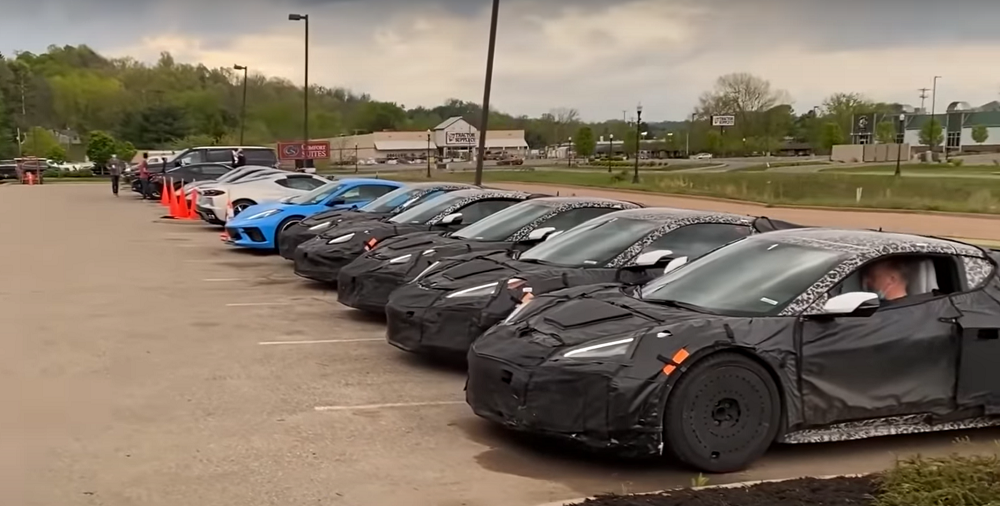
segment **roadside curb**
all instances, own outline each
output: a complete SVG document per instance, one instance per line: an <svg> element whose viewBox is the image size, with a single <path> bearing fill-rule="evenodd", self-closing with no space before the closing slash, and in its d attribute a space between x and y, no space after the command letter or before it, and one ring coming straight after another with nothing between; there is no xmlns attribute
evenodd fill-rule
<svg viewBox="0 0 1000 506"><path fill-rule="evenodd" d="M522 181L502 181L490 183L494 185L513 184L519 184L559 188L586 189L593 189L643 195L660 195L669 197L693 199L716 202L738 204L771 209L792 209L849 212L891 213L902 214L931 215L949 217L982 218L1000 221L1000 214L949 212L925 210L850 207L812 206L779 204L767 204L759 202L706 196L637 190L624 188L599 186L588 186Z"/></svg>
<svg viewBox="0 0 1000 506"><path fill-rule="evenodd" d="M716 485L710 485L694 487L681 487L641 493L633 495L640 496L668 493L674 491L690 489L695 491L699 490L718 489L749 487L756 485L767 483L775 483L807 478L818 479L822 480L840 478L856 478L865 476L872 473L867 473L863 474L849 474L817 476L804 476L763 480L755 480ZM565 506L582 503L587 500L594 500L598 496L589 496L543 503L534 506Z"/></svg>

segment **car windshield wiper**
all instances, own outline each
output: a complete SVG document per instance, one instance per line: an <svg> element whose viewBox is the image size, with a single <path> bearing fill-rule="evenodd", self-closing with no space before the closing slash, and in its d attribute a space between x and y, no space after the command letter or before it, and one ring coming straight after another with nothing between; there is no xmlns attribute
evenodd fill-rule
<svg viewBox="0 0 1000 506"><path fill-rule="evenodd" d="M646 302L649 302L688 310L703 313L707 313L711 314L711 311L703 307L696 305L680 301L667 299L645 299Z"/></svg>

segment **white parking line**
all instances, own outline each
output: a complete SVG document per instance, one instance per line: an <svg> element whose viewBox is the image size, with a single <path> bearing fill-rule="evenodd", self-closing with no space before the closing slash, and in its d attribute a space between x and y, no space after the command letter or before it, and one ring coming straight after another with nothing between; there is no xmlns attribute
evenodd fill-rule
<svg viewBox="0 0 1000 506"><path fill-rule="evenodd" d="M245 278L209 278L201 280L204 282L230 282L245 281Z"/></svg>
<svg viewBox="0 0 1000 506"><path fill-rule="evenodd" d="M314 409L321 412L340 411L365 410L392 408L422 407L437 406L443 406L465 404L465 401L432 401L430 402L394 403L358 405L322 406L316 406Z"/></svg>
<svg viewBox="0 0 1000 506"><path fill-rule="evenodd" d="M325 340L290 341L277 341L259 342L258 344L263 346L284 345L298 345L321 344L347 343L370 342L382 342L386 340L383 338L364 338L362 339Z"/></svg>
<svg viewBox="0 0 1000 506"><path fill-rule="evenodd" d="M288 302L253 302L251 303L232 303L226 304L226 307L247 307L270 306L287 306L292 304Z"/></svg>

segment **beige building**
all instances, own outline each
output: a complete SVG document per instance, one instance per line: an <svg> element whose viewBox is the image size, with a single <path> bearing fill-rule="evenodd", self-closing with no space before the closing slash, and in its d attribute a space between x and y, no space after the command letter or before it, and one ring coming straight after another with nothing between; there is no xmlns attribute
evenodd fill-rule
<svg viewBox="0 0 1000 506"><path fill-rule="evenodd" d="M328 139L331 144L331 160L335 163L339 161L350 162L356 159L382 161L394 159L407 159L411 160L424 159L428 157L471 160L479 142L479 130L459 116L447 120L430 131L387 131L355 136L344 136ZM487 132L486 139L487 159L505 155L523 157L527 154L528 148L523 130L500 130Z"/></svg>

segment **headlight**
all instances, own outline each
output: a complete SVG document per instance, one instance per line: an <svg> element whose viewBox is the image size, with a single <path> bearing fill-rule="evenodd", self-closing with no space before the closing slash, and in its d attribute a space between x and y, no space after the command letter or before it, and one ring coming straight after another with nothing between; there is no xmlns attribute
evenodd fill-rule
<svg viewBox="0 0 1000 506"><path fill-rule="evenodd" d="M246 220L253 220L260 219L272 216L280 213L283 211L280 209L271 209L251 216Z"/></svg>
<svg viewBox="0 0 1000 506"><path fill-rule="evenodd" d="M441 261L436 261L428 267L421 272L412 282L416 283L428 274L434 269L440 265Z"/></svg>
<svg viewBox="0 0 1000 506"><path fill-rule="evenodd" d="M478 297L492 295L498 286L499 282L492 283L461 290L447 295L446 298ZM514 289L522 287L526 282L525 280L517 278L511 278L506 283L508 289ZM531 289L525 289L526 294Z"/></svg>
<svg viewBox="0 0 1000 506"><path fill-rule="evenodd" d="M355 233L350 233L330 240L327 244L331 245L336 244L340 244L345 243L349 241L355 237Z"/></svg>
<svg viewBox="0 0 1000 506"><path fill-rule="evenodd" d="M322 223L309 228L310 231L318 231L324 229L328 227L333 223L331 222L324 222Z"/></svg>
<svg viewBox="0 0 1000 506"><path fill-rule="evenodd" d="M391 264L400 264L406 262L412 258L412 254L407 254L402 256L396 257L392 259L387 263Z"/></svg>
<svg viewBox="0 0 1000 506"><path fill-rule="evenodd" d="M434 249L429 249L422 252L422 256L430 256L435 254L436 250Z"/></svg>
<svg viewBox="0 0 1000 506"><path fill-rule="evenodd" d="M561 357L568 358L607 358L624 355L628 352L630 345L635 341L636 337L627 337L601 342L594 344L589 343L582 346L575 347L563 353Z"/></svg>

